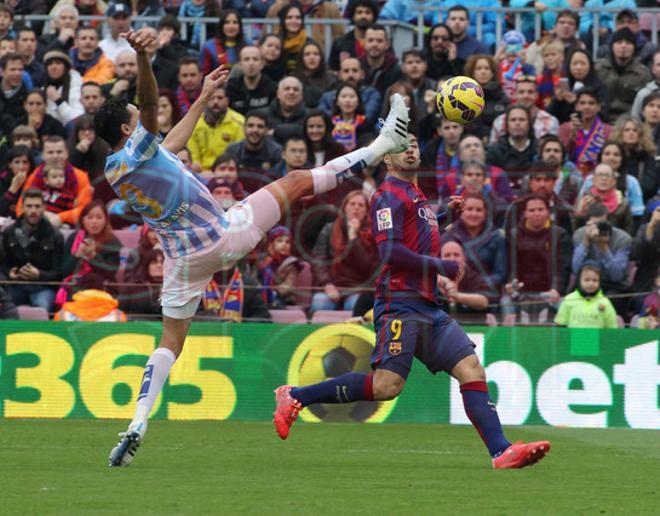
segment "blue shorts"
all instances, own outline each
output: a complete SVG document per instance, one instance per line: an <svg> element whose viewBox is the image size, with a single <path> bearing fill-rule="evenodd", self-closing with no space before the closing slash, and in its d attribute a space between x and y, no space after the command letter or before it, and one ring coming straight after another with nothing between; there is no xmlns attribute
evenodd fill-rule
<svg viewBox="0 0 660 516"><path fill-rule="evenodd" d="M434 374L440 371L450 372L464 358L475 353L475 345L468 337L460 325L435 304L425 300L396 300L386 301L377 299L374 306L374 322L376 334L376 346L371 356L371 365L373 369L382 368L396 373L406 379L411 369L413 360L416 357Z"/></svg>

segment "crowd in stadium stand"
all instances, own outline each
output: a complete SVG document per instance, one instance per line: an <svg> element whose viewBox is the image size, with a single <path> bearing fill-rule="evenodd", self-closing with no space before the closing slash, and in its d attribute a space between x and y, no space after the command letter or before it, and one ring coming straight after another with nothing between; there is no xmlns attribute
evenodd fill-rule
<svg viewBox="0 0 660 516"><path fill-rule="evenodd" d="M165 136L199 96L204 76L220 64L232 69L228 83L214 94L180 158L207 186L224 210L292 170L319 165L369 142L378 132L378 119L388 112L390 94L402 93L411 110L411 129L418 135L422 152L419 187L431 202L442 228L442 257L465 263L466 273L458 283L440 277L440 301L458 320L480 324L553 323L575 327L657 326L660 286L660 51L652 43L647 15L639 15L638 7L655 6L655 2L628 0L556 0L532 3L525 0L392 0L294 1L138 0L128 3L86 0L12 0L0 5L0 318L16 318L20 305L42 308L59 320L124 320L158 316L164 256L155 233L110 188L102 173L109 146L95 135L93 117L106 98L122 97L136 104L137 56L120 34L130 28L149 27L157 37L148 52L159 86L159 127ZM209 319L270 321L270 310L300 305L310 315L319 310L345 310L362 317L371 308L379 257L369 226L369 199L385 176L382 164L342 183L338 190L295 204L257 249L231 269L218 272L206 290L198 313ZM435 93L440 82L457 74L473 77L485 91L486 107L479 120L465 126L440 118ZM393 48L390 31L380 20L417 23L418 4L443 8L424 10L425 34L423 47ZM474 7L535 7L542 20L541 38L534 40L534 13L524 13L518 31L511 15L496 23L495 12L484 11L478 24ZM258 26L250 41L242 18L275 18L274 32ZM615 7L619 12L602 12L598 25L599 48L593 48L594 19L580 7ZM343 19L350 25L315 25L307 32L305 19ZM181 18L212 17L215 24L193 23L183 32ZM447 204L453 195L464 196L464 210L455 213ZM49 22L22 19L32 14L51 14ZM81 15L101 15L106 20L81 21ZM154 21L136 21L137 16L152 16Z"/></svg>

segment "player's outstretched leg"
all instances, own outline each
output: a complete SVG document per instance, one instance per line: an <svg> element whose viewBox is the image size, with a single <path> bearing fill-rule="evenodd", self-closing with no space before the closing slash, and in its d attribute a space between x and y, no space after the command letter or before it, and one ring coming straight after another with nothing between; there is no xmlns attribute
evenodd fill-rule
<svg viewBox="0 0 660 516"><path fill-rule="evenodd" d="M347 373L338 377L322 382L304 387L280 386L275 391L276 407L273 420L278 434L282 440L287 438L291 427L297 418L300 411L307 405L318 403L350 403L363 400L374 400L373 385L373 375L362 373Z"/></svg>
<svg viewBox="0 0 660 516"><path fill-rule="evenodd" d="M135 416L129 425L127 430L119 434L121 438L115 447L111 450L108 461L109 467L119 467L128 466L132 461L146 434L148 423L148 418L155 401L160 393L172 367L181 351L191 319L176 319L165 316L163 320L163 334L159 346L151 355L145 367L137 400Z"/></svg>
<svg viewBox="0 0 660 516"><path fill-rule="evenodd" d="M249 196L242 207L228 211L231 225L241 229L243 219L249 220L265 234L276 224L291 205L306 196L322 194L336 188L341 182L380 160L387 154L405 151L409 145L407 129L409 121L409 110L400 94L396 94L391 97L391 109L378 136L369 146L358 149L311 170L301 170L293 171ZM250 213L240 213L246 205L250 207ZM233 221L234 216L239 216Z"/></svg>
<svg viewBox="0 0 660 516"><path fill-rule="evenodd" d="M470 355L459 362L454 368L451 373L459 382L465 410L468 417L486 445L492 458L493 468L500 469L520 468L534 464L543 458L550 449L551 444L547 441L527 443L518 442L513 445L505 438L497 412L496 406L490 399L484 370L476 355Z"/></svg>

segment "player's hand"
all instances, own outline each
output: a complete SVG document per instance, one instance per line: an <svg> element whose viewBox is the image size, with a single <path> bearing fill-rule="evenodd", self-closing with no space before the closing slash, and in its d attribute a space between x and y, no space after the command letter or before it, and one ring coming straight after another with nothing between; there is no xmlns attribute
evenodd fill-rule
<svg viewBox="0 0 660 516"><path fill-rule="evenodd" d="M449 209L453 209L459 213L463 210L465 202L464 198L461 196L451 196L449 201L447 205Z"/></svg>
<svg viewBox="0 0 660 516"><path fill-rule="evenodd" d="M126 39L132 48L139 53L145 53L147 48L154 42L156 38L153 34L150 29L145 27L136 31L130 30L124 33L121 33L120 36Z"/></svg>
<svg viewBox="0 0 660 516"><path fill-rule="evenodd" d="M457 273L454 279L454 283L457 287L462 280L465 274L465 263L460 263L457 265L459 265Z"/></svg>
<svg viewBox="0 0 660 516"><path fill-rule="evenodd" d="M213 94L217 89L225 84L229 75L229 70L224 67L224 65L221 65L211 72L205 77L200 96L206 99L210 99Z"/></svg>

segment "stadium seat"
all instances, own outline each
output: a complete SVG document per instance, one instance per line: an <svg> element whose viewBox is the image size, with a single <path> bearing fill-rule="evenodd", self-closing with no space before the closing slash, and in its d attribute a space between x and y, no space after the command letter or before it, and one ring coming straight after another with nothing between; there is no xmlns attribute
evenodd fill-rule
<svg viewBox="0 0 660 516"><path fill-rule="evenodd" d="M352 311L334 310L317 310L312 316L311 323L342 323L348 321L352 316Z"/></svg>
<svg viewBox="0 0 660 516"><path fill-rule="evenodd" d="M49 315L47 311L42 307L35 307L28 305L18 305L17 309L19 320L48 321L49 319Z"/></svg>
<svg viewBox="0 0 660 516"><path fill-rule="evenodd" d="M637 314L633 316L632 317L630 321L629 327L634 328L639 328L639 325L640 315Z"/></svg>
<svg viewBox="0 0 660 516"><path fill-rule="evenodd" d="M618 328L625 328L625 322L622 316L618 315L617 316L617 324Z"/></svg>
<svg viewBox="0 0 660 516"><path fill-rule="evenodd" d="M300 308L292 310L288 309L273 309L269 310L271 317L273 323L294 324L305 324L308 322L305 313Z"/></svg>
<svg viewBox="0 0 660 516"><path fill-rule="evenodd" d="M295 303L306 309L310 306L312 294L313 276L311 264L302 260L302 268L298 273L295 289Z"/></svg>
<svg viewBox="0 0 660 516"><path fill-rule="evenodd" d="M504 316L503 320L502 325L508 327L515 326L516 322L516 314L508 314Z"/></svg>
<svg viewBox="0 0 660 516"><path fill-rule="evenodd" d="M123 247L131 249L137 248L139 243L140 237L140 231L136 230L120 229L122 230L115 230L114 233L115 235L121 243Z"/></svg>

